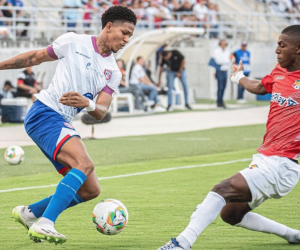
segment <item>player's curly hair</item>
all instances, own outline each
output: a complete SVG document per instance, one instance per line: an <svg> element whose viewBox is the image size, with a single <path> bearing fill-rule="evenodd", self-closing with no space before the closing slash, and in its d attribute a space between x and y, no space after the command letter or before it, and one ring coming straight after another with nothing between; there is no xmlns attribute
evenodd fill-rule
<svg viewBox="0 0 300 250"><path fill-rule="evenodd" d="M118 6L113 6L111 7L105 11L101 18L102 24L102 29L105 27L108 22L112 22L113 23L116 21L129 22L134 24L135 26L137 21L137 20L136 16L132 10L126 7Z"/></svg>

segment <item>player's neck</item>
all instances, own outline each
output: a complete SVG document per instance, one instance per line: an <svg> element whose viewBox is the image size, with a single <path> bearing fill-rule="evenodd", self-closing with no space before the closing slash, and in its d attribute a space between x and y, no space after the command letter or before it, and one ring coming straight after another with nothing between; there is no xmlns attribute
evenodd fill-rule
<svg viewBox="0 0 300 250"><path fill-rule="evenodd" d="M98 48L99 52L101 55L105 54L109 54L111 53L111 49L107 44L105 40L107 40L100 35L96 37L96 44Z"/></svg>
<svg viewBox="0 0 300 250"><path fill-rule="evenodd" d="M300 61L298 60L295 61L295 62L291 67L287 68L288 73L289 72L292 72L300 70Z"/></svg>

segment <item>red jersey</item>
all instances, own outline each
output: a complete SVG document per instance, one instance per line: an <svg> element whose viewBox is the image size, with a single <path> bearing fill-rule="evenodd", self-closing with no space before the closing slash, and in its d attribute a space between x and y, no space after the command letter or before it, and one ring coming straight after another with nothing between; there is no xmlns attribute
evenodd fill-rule
<svg viewBox="0 0 300 250"><path fill-rule="evenodd" d="M259 147L257 151L265 155L270 156L274 155L281 156L297 160L300 153L300 70L292 72L289 72L278 64L276 66L270 74L265 76L261 81L268 93L272 94L270 109L268 117L266 133L264 137L262 146Z"/></svg>

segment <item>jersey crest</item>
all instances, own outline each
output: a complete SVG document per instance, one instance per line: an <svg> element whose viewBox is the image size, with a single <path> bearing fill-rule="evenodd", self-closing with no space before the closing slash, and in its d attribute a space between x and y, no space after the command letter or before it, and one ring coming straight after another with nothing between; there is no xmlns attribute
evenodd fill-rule
<svg viewBox="0 0 300 250"><path fill-rule="evenodd" d="M104 72L105 77L106 81L109 81L111 79L112 75L112 71L107 69L105 69Z"/></svg>
<svg viewBox="0 0 300 250"><path fill-rule="evenodd" d="M299 90L300 88L300 80L296 80L293 84L294 89Z"/></svg>

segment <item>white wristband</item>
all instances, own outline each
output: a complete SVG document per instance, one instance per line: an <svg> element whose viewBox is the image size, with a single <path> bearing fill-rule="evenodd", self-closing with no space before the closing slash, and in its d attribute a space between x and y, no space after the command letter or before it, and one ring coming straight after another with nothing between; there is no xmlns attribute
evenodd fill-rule
<svg viewBox="0 0 300 250"><path fill-rule="evenodd" d="M89 105L90 106L86 107L86 109L88 112L93 111L96 109L96 105L94 101L93 103L93 101L89 99Z"/></svg>
<svg viewBox="0 0 300 250"><path fill-rule="evenodd" d="M245 76L243 71L238 71L238 72L233 74L231 78L231 81L237 84L239 84L240 79L245 77Z"/></svg>

